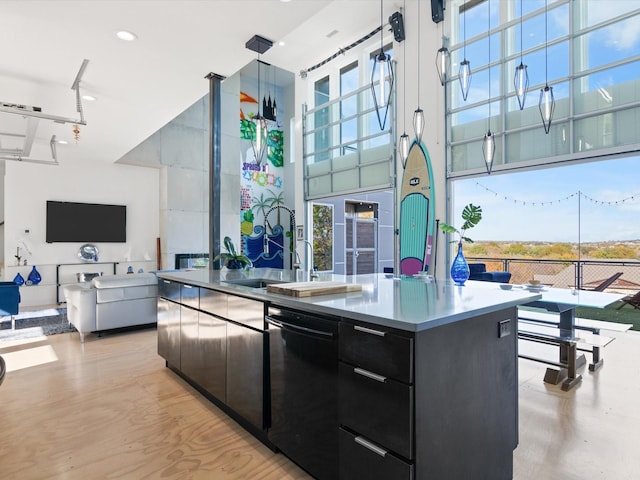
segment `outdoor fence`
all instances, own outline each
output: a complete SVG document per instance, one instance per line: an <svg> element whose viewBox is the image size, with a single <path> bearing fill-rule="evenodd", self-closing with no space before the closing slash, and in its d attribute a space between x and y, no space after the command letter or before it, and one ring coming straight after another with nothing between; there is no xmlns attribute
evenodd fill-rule
<svg viewBox="0 0 640 480"><path fill-rule="evenodd" d="M512 275L510 283L519 284L524 284L533 279L537 280L546 285L559 288L593 289L618 273L622 273L605 291L629 294L640 291L640 261L568 260L472 257L467 257L468 263L485 263L488 271L509 271Z"/></svg>

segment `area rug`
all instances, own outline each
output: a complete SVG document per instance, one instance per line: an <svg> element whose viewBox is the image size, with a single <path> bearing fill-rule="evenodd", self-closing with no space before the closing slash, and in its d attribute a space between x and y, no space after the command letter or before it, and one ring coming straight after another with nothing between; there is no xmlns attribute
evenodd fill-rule
<svg viewBox="0 0 640 480"><path fill-rule="evenodd" d="M77 331L67 320L67 308L50 308L41 310L25 312L15 315L15 329L11 330L11 316L6 316L0 317L0 341L13 340L71 332Z"/></svg>

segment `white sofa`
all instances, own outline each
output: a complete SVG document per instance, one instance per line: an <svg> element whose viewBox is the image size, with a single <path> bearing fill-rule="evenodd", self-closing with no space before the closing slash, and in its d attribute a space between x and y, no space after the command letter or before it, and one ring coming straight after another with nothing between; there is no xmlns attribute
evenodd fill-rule
<svg viewBox="0 0 640 480"><path fill-rule="evenodd" d="M133 274L107 275L94 278L90 283L66 285L63 287L65 299L67 303L67 315L69 322L80 332L80 341L84 342L85 334L91 332L98 332L118 328L157 323L157 277L151 273Z"/></svg>

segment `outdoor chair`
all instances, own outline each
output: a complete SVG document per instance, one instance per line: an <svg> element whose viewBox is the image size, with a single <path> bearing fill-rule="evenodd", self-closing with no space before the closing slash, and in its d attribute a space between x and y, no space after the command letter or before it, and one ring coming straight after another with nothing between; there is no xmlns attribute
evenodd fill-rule
<svg viewBox="0 0 640 480"><path fill-rule="evenodd" d="M618 272L606 279L596 286L596 287L584 289L587 290L601 292L602 292L607 288L613 284L617 279L623 275L623 272Z"/></svg>
<svg viewBox="0 0 640 480"><path fill-rule="evenodd" d="M616 309L619 310L625 306L627 304L632 306L636 309L640 309L640 291L633 295L630 295L621 299L622 304Z"/></svg>
<svg viewBox="0 0 640 480"><path fill-rule="evenodd" d="M13 282L0 282L0 316L11 316L11 328L14 329L14 316L19 313L19 307L20 299L19 286Z"/></svg>
<svg viewBox="0 0 640 480"><path fill-rule="evenodd" d="M495 271L486 271L486 264L482 263L470 263L468 264L470 272L469 280L474 280L495 282L504 283L509 283L511 276L511 272Z"/></svg>
<svg viewBox="0 0 640 480"><path fill-rule="evenodd" d="M0 386L3 383L6 371L6 364L4 359L1 355L0 358Z"/></svg>

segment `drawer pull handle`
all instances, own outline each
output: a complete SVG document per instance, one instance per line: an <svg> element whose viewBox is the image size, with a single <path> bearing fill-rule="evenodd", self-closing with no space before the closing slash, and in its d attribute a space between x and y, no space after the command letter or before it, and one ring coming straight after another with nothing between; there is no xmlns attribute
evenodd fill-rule
<svg viewBox="0 0 640 480"><path fill-rule="evenodd" d="M384 458L388 452L382 448L365 439L364 437L360 436L354 438L355 442L359 444Z"/></svg>
<svg viewBox="0 0 640 480"><path fill-rule="evenodd" d="M184 288L191 289L194 287L192 286L188 285L184 285L183 284Z"/></svg>
<svg viewBox="0 0 640 480"><path fill-rule="evenodd" d="M363 327L356 325L354 325L354 330L383 337L386 335L386 332L376 330Z"/></svg>
<svg viewBox="0 0 640 480"><path fill-rule="evenodd" d="M355 373L366 377L377 381L383 383L385 383L387 378L384 376L379 375L364 369L356 367L353 371Z"/></svg>
<svg viewBox="0 0 640 480"><path fill-rule="evenodd" d="M172 283L171 282L167 280L163 280L163 283L168 284Z"/></svg>

